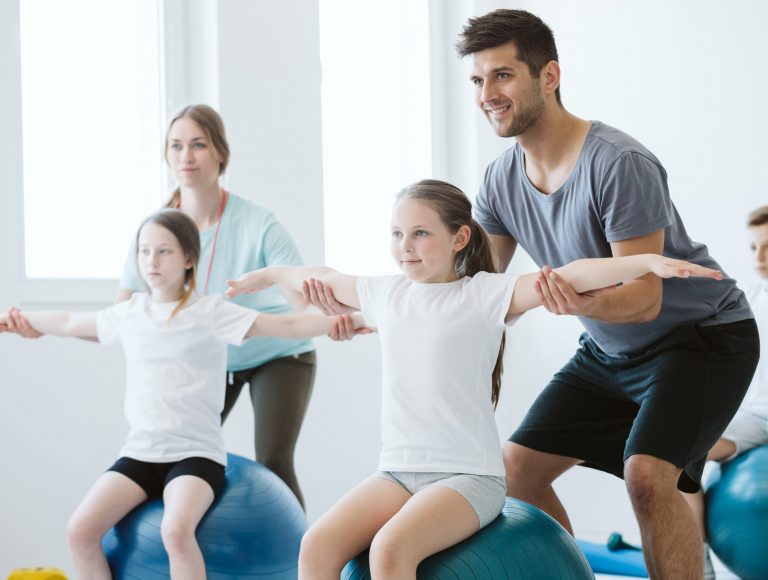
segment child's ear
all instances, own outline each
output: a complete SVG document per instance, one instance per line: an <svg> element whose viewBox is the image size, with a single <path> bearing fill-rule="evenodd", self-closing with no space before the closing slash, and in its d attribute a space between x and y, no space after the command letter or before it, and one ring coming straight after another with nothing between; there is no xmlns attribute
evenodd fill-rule
<svg viewBox="0 0 768 580"><path fill-rule="evenodd" d="M471 230L469 226L464 225L459 228L455 238L453 247L454 251L459 252L465 248L469 241L471 236Z"/></svg>

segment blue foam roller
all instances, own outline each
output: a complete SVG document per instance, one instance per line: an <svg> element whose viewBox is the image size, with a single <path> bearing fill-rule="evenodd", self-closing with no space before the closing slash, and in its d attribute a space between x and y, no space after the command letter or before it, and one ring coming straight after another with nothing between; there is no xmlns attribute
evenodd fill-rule
<svg viewBox="0 0 768 580"><path fill-rule="evenodd" d="M578 545L584 553L594 573L600 573L636 577L648 577L647 571L642 552L638 550L622 549L612 551L608 549L607 545L581 540L577 540Z"/></svg>

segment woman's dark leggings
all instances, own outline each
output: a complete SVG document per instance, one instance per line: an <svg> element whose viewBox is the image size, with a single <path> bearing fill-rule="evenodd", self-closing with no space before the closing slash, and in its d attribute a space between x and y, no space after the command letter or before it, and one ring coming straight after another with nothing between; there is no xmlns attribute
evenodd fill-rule
<svg viewBox="0 0 768 580"><path fill-rule="evenodd" d="M225 402L222 418L222 423L231 411L244 385L248 383L254 416L255 459L277 474L290 488L304 507L304 502L294 469L294 450L311 394L314 380L316 364L315 351L306 353L275 359L260 366L231 373L231 381L227 382Z"/></svg>

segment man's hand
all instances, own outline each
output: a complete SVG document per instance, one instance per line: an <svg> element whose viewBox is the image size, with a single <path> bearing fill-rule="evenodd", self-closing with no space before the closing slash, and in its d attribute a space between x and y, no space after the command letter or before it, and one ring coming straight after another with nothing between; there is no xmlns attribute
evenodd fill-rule
<svg viewBox="0 0 768 580"><path fill-rule="evenodd" d="M322 311L325 315L340 315L349 313L354 311L354 309L337 301L331 288L327 286L321 281L315 278L311 278L303 282L303 295L306 302L313 305ZM351 338L351 336L343 335L347 338L341 338L341 340ZM340 340L335 338L330 335L335 340Z"/></svg>
<svg viewBox="0 0 768 580"><path fill-rule="evenodd" d="M374 330L368 327L362 326L355 328L355 322L352 314L344 314L337 317L331 331L328 335L333 341L339 341L350 340L355 336L361 334L369 334L374 332Z"/></svg>
<svg viewBox="0 0 768 580"><path fill-rule="evenodd" d="M545 309L553 314L562 315L589 316L596 297L614 290L615 286L586 292L579 294L560 276L548 266L544 266L538 275L534 287L541 300Z"/></svg>
<svg viewBox="0 0 768 580"><path fill-rule="evenodd" d="M16 306L9 309L4 321L0 319L0 331L15 333L25 338L32 339L36 339L44 335L32 327Z"/></svg>

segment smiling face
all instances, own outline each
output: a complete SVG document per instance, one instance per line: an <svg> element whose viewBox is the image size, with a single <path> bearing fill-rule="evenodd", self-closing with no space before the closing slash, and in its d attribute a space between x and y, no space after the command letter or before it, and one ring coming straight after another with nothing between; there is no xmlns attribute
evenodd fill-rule
<svg viewBox="0 0 768 580"><path fill-rule="evenodd" d="M187 117L181 117L174 122L169 131L167 141L166 159L175 178L181 187L204 190L210 188L218 181L222 160L220 156L213 147L205 133L195 121Z"/></svg>
<svg viewBox="0 0 768 580"><path fill-rule="evenodd" d="M192 263L184 253L179 242L172 232L158 224L149 222L144 225L139 234L138 241L138 263L141 276L149 288L153 298L158 301L172 301L179 300L184 292L186 271L192 267Z"/></svg>
<svg viewBox="0 0 768 580"><path fill-rule="evenodd" d="M762 225L749 227L750 247L754 260L754 267L759 276L764 279L768 279L768 223Z"/></svg>
<svg viewBox="0 0 768 580"><path fill-rule="evenodd" d="M391 253L403 273L411 280L424 283L449 282L457 279L454 267L455 254L465 246L469 238L469 227L464 225L457 233L452 234L441 220L439 215L429 204L422 201L407 198L399 201L393 206L391 229Z"/></svg>
<svg viewBox="0 0 768 580"><path fill-rule="evenodd" d="M480 51L472 54L471 81L475 88L475 100L497 134L502 137L512 137L522 134L536 124L544 111L545 99L539 79L531 76L528 65L517 58L517 49L514 43L508 43L501 46Z"/></svg>

